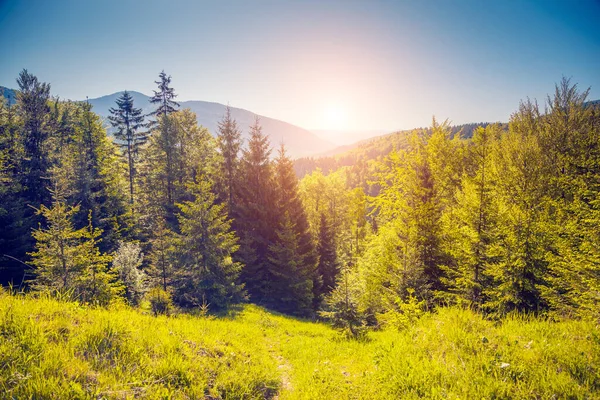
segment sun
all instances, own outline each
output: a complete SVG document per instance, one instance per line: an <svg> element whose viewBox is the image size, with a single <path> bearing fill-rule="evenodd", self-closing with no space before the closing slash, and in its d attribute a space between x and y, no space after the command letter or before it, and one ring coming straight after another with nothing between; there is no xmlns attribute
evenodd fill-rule
<svg viewBox="0 0 600 400"><path fill-rule="evenodd" d="M324 123L326 129L342 129L346 127L348 119L348 115L346 109L342 105L338 104L329 104L324 107L323 111L323 115Z"/></svg>

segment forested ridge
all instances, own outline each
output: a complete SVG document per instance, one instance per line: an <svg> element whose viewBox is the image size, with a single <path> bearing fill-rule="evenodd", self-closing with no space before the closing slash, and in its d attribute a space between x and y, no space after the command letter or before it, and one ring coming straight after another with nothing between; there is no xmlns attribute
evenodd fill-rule
<svg viewBox="0 0 600 400"><path fill-rule="evenodd" d="M2 283L23 291L40 292L95 305L125 301L135 307L146 298L156 313L167 313L173 308L220 312L247 301L294 316L325 318L352 336L361 336L367 328L387 324L401 326L424 312L448 305L469 307L487 316L500 316L513 311L563 317L600 318L600 116L596 104L586 103L588 94L564 78L542 107L533 101L522 102L506 124L485 124L461 135L446 122L402 134L402 146L386 147L373 158L329 171L316 170L299 180L284 145L274 151L257 118L247 143L242 143L239 126L228 111L222 118L215 138L198 124L191 110L180 109L170 75L160 73L151 102L155 111L145 116L126 91L115 103L108 121L116 133L112 139L88 102L63 101L50 95L50 86L23 69L17 80L16 104L0 103L0 260Z"/></svg>

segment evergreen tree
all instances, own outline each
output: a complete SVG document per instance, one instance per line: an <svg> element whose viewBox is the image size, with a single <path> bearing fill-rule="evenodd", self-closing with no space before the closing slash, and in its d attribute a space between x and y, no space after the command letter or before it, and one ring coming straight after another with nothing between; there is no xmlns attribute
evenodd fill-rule
<svg viewBox="0 0 600 400"><path fill-rule="evenodd" d="M217 161L215 147L215 141L207 130L197 125L196 115L188 109L171 114L166 118L159 117L159 125L150 138L144 152L144 160L140 167L140 181L144 191L140 195L140 206L143 210L141 223L147 231L152 229L158 220L165 220L172 231L178 231L177 215L179 211L175 204L193 199L187 189L187 184L196 183L202 175L213 180L217 167Z"/></svg>
<svg viewBox="0 0 600 400"><path fill-rule="evenodd" d="M146 142L147 136L145 132L138 132L143 125L144 117L140 108L134 108L133 99L129 93L126 91L116 100L117 108L109 108L111 114L108 118L112 126L118 130L115 133L115 138L120 141L120 145L127 159L129 185L130 203L133 207L134 201L134 196L135 166L139 152L140 147Z"/></svg>
<svg viewBox="0 0 600 400"><path fill-rule="evenodd" d="M34 230L33 236L36 241L35 251L31 254L36 276L33 282L33 287L37 290L46 291L73 292L74 297L84 302L106 304L111 301L119 292L119 286L114 283L116 277L106 269L111 257L99 252L97 244L102 231L91 226L91 218L88 226L80 229L74 229L71 219L78 210L78 206L72 207L67 206L59 191L54 191L54 204L49 208L43 205L36 211L47 220L47 227Z"/></svg>
<svg viewBox="0 0 600 400"><path fill-rule="evenodd" d="M310 314L313 297L313 282L317 277L316 270L317 254L304 209L299 196L297 178L294 172L292 163L285 151L285 147L281 145L275 164L275 190L274 197L277 201L276 207L273 211L277 219L276 232L277 236L269 247L270 254L269 258L274 287L271 300L275 307L285 312L306 315Z"/></svg>
<svg viewBox="0 0 600 400"><path fill-rule="evenodd" d="M166 210L166 218L171 226L176 226L175 212L176 213L174 190L174 186L176 179L176 175L180 166L180 151L177 147L181 145L181 133L176 122L170 117L177 111L179 104L173 100L176 96L174 89L170 87L171 78L163 70L159 75L159 81L154 81L158 86L149 102L158 106L150 115L157 118L147 125L152 128L150 144L144 158L150 158L148 165L150 169L147 174L164 186L166 198L164 202Z"/></svg>
<svg viewBox="0 0 600 400"><path fill-rule="evenodd" d="M158 75L160 80L155 82L158 86L158 90L154 90L154 94L150 100L150 104L156 104L157 108L149 114L157 117L161 116L165 119L169 115L177 111L179 104L173 99L178 96L175 94L174 89L170 87L171 81L171 76L167 76L164 70ZM152 126L157 122L154 122L150 124Z"/></svg>
<svg viewBox="0 0 600 400"><path fill-rule="evenodd" d="M48 205L51 199L46 188L48 184L48 170L51 166L50 147L49 139L50 135L50 85L41 82L26 70L22 70L19 75L17 82L19 89L16 96L17 101L15 106L9 108L3 113L5 124L2 130L3 135L0 140L5 150L7 172L11 177L2 200L6 213L0 216L1 227L0 232L0 253L2 257L3 282L21 282L25 279L27 255L33 248L34 244L31 231L41 220L32 207L38 208L43 204Z"/></svg>
<svg viewBox="0 0 600 400"><path fill-rule="evenodd" d="M154 234L150 242L151 246L151 250L149 255L150 265L148 273L156 285L161 287L165 292L171 288L173 282L173 278L175 258L175 234L169 230L164 220L159 220L154 230Z"/></svg>
<svg viewBox="0 0 600 400"><path fill-rule="evenodd" d="M8 105L4 99L0 97L0 226L4 227L0 231L0 284L7 284L11 282L17 284L23 280L24 274L23 265L10 257L16 257L21 258L29 249L30 244L29 225L25 223L24 214L31 212L23 204L21 195L20 174L21 157L23 153L20 138L20 125L15 106Z"/></svg>
<svg viewBox="0 0 600 400"><path fill-rule="evenodd" d="M495 217L498 213L494 199L495 181L491 172L493 151L500 134L500 125L489 125L485 128L481 127L476 129L470 146L468 147L470 166L473 171L462 176L460 187L456 193L456 205L449 210L444 216L447 252L453 257L452 265L448 270L448 278L446 284L452 294L459 297L452 300L464 301L477 307L485 301L482 297L483 290L488 288L490 284L489 277L486 271L488 264L494 261L490 254L490 248Z"/></svg>
<svg viewBox="0 0 600 400"><path fill-rule="evenodd" d="M86 102L78 104L68 102L59 104L58 108L63 132L69 132L67 136L54 138L55 149L53 153L56 160L49 171L49 175L55 183L61 187L67 203L80 205L79 212L74 215L73 222L77 228L87 225L88 214L91 214L93 225L103 230L103 239L100 245L102 251L109 253L115 251L123 234L127 234L132 222L127 216L126 182L123 177L125 169L125 165L117 154L118 149L108 138L99 117L91 111L91 105Z"/></svg>
<svg viewBox="0 0 600 400"><path fill-rule="evenodd" d="M48 103L50 96L50 84L39 82L37 78L26 70L22 70L17 81L19 88L17 95L17 103L21 116L23 128L21 138L23 145L22 172L21 176L25 199L28 203L34 206L48 203L49 199L45 177L50 164L47 140L49 135L47 128L48 116L50 111Z"/></svg>
<svg viewBox="0 0 600 400"><path fill-rule="evenodd" d="M313 275L303 262L304 258L300 251L300 239L295 225L287 211L283 217L276 232L276 241L269 246L269 256L271 275L273 279L272 289L267 304L271 307L285 313L305 316L312 315L313 299Z"/></svg>
<svg viewBox="0 0 600 400"><path fill-rule="evenodd" d="M269 245L275 241L275 235L273 227L277 226L275 198L273 172L271 163L269 159L270 151L268 138L262 132L258 117L251 129L251 134L247 149L244 149L240 167L240 178L239 197L236 208L236 230L240 237L240 248L237 254L239 259L245 266L241 274L241 279L245 284L251 300L257 303L265 303L271 299L274 277L270 274L268 255Z"/></svg>
<svg viewBox="0 0 600 400"><path fill-rule="evenodd" d="M335 328L339 329L347 338L358 339L362 338L366 333L366 329L368 314L362 306L360 301L361 297L360 283L356 274L352 274L351 270L346 265L341 271L335 289L327 296L326 301L325 309L319 313L323 317L329 320Z"/></svg>
<svg viewBox="0 0 600 400"><path fill-rule="evenodd" d="M217 141L218 149L221 155L220 176L223 182L220 184L221 200L227 203L228 209L230 213L235 210L234 199L237 182L239 167L239 162L238 155L240 150L241 140L241 132L238 127L236 120L231 117L231 108L227 106L225 114L218 125Z"/></svg>
<svg viewBox="0 0 600 400"><path fill-rule="evenodd" d="M336 283L340 268L337 256L335 240L333 228L325 213L322 211L319 227L319 231L317 249L318 256L317 275L318 279L315 280L314 291L317 306L322 301L323 297L329 294L334 288Z"/></svg>
<svg viewBox="0 0 600 400"><path fill-rule="evenodd" d="M241 268L241 264L233 260L232 255L238 248L236 235L231 231L224 204L215 204L215 196L211 191L211 183L204 179L200 179L198 183L191 188L195 199L177 205L182 210L179 219L181 231L178 242L178 265L176 275L174 298L179 304L190 306L198 306L207 303L215 310L220 310L243 299L243 286L236 283Z"/></svg>
<svg viewBox="0 0 600 400"><path fill-rule="evenodd" d="M543 121L542 137L543 153L552 169L551 178L551 191L553 195L551 220L556 221L551 229L554 233L552 238L553 250L548 258L547 285L542 286L542 295L553 311L562 315L591 316L597 319L600 315L600 233L597 229L600 224L600 140L600 114L597 106L585 104L590 90L581 92L564 77L560 84L556 85L554 96L548 99L548 112Z"/></svg>
<svg viewBox="0 0 600 400"><path fill-rule="evenodd" d="M547 212L549 203L549 165L545 163L539 135L541 119L537 105L530 102L522 104L519 111L511 119L508 133L502 136L494 158L492 171L494 178L498 183L495 195L498 205L497 224L492 233L492 244L489 249L489 253L496 261L487 267L493 281L490 286L483 294L489 299L484 305L488 309L503 312L514 310L523 311L542 311L547 305L541 294L546 283L545 278L548 266L548 254L552 229L550 225Z"/></svg>

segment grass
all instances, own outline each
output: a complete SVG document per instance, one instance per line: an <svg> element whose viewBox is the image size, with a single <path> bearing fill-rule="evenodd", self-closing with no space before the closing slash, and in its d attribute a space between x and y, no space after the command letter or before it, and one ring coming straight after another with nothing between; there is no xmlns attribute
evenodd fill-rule
<svg viewBox="0 0 600 400"><path fill-rule="evenodd" d="M469 311L458 309L444 309L424 317L413 326L403 331L389 330L370 333L365 341L346 341L326 325L280 316L249 304L232 317L208 318L185 315L154 317L146 312L121 306L108 309L87 307L46 298L33 298L0 293L0 399L118 399L137 398L160 399L387 399L391 398L488 399L571 399L600 398L600 332L597 323L582 321L555 322L515 316L496 324Z"/></svg>

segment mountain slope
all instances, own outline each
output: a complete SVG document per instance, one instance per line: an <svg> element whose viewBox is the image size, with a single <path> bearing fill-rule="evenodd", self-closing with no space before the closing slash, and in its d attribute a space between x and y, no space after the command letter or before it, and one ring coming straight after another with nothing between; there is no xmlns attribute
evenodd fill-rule
<svg viewBox="0 0 600 400"><path fill-rule="evenodd" d="M408 139L414 130L427 130L430 128L416 128L418 129L399 131L390 133L383 135L362 140L352 144L338 147L315 156L299 158L294 161L294 167L297 175L300 179L305 175L311 173L318 167L326 174L335 170L341 167L347 167L380 159L387 155L394 149L401 149L407 146ZM479 126L486 127L489 123L482 122L451 126L452 135L460 135L461 138L466 139L471 138L475 129Z"/></svg>
<svg viewBox="0 0 600 400"><path fill-rule="evenodd" d="M263 131L270 139L272 147L277 148L282 141L286 146L290 155L295 158L320 153L334 148L333 144L320 138L312 132L286 122L264 116L259 115ZM208 129L214 136L217 132L218 124L225 112L226 106L219 103L200 101L180 101L181 109L190 108L197 116L198 123ZM254 121L256 114L247 110L231 107L232 117L236 119L239 127L242 131L242 137L245 139L249 137L250 126ZM105 119L108 115L110 107L115 107L115 102L122 92L118 92L98 98L88 100L93 106L93 110ZM154 108L149 102L149 97L139 92L130 91L136 107L142 108L144 113L150 113Z"/></svg>
<svg viewBox="0 0 600 400"><path fill-rule="evenodd" d="M12 105L16 103L16 94L15 90L0 86L0 96L2 96L6 98L8 102L9 105Z"/></svg>

